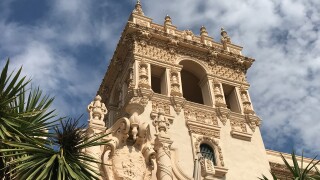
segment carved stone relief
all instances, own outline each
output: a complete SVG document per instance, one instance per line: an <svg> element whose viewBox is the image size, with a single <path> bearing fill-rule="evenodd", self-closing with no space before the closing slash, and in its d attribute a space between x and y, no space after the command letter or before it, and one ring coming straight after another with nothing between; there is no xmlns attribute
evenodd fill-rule
<svg viewBox="0 0 320 180"><path fill-rule="evenodd" d="M245 132L245 133L247 132L246 123L244 119L243 120L241 119L235 119L231 118L230 121L230 122L232 129L233 130L241 132Z"/></svg>
<svg viewBox="0 0 320 180"><path fill-rule="evenodd" d="M178 115L180 113L186 102L185 98L177 96L171 96L170 99L171 100L171 104Z"/></svg>
<svg viewBox="0 0 320 180"><path fill-rule="evenodd" d="M182 93L180 91L179 75L180 74L176 71L178 70L172 69L171 69L170 73L170 77L171 91L170 95L173 96L177 96L182 97Z"/></svg>
<svg viewBox="0 0 320 180"><path fill-rule="evenodd" d="M170 103L168 102L166 102L162 100L156 100L154 97L152 100L152 112L158 112L159 109L162 109L166 115L170 115Z"/></svg>
<svg viewBox="0 0 320 180"><path fill-rule="evenodd" d="M139 150L132 146L124 146L124 147L117 149L116 150L112 159L115 177L115 179L136 180L144 180L146 175L146 165L143 156Z"/></svg>
<svg viewBox="0 0 320 180"><path fill-rule="evenodd" d="M182 32L182 37L185 39L189 40L193 40L194 35L192 31L190 30L186 30Z"/></svg>
<svg viewBox="0 0 320 180"><path fill-rule="evenodd" d="M168 132L170 125L173 121L174 120L167 117L166 117L163 110L159 109L157 114L151 113L151 117L153 120L153 125L155 126L157 134L154 136L156 136L155 141L155 146L157 165L157 179L166 180L172 180L173 178L172 166L171 161L171 154L170 149L171 145L173 142L170 137L170 135Z"/></svg>
<svg viewBox="0 0 320 180"><path fill-rule="evenodd" d="M197 109L196 109L189 107L185 107L184 111L186 120L188 121L192 121L205 124L211 125L218 126L218 121L217 121L215 113L213 112Z"/></svg>
<svg viewBox="0 0 320 180"><path fill-rule="evenodd" d="M143 88L148 89L150 88L149 81L148 68L148 64L146 64L146 63L142 61L141 63L140 61L139 68L139 87Z"/></svg>
<svg viewBox="0 0 320 180"><path fill-rule="evenodd" d="M164 47L166 46L158 46L149 44L146 46L138 45L135 50L135 53L141 56L146 56L150 58L154 59L158 61L163 61L173 64L177 56L176 55L173 50L169 51Z"/></svg>
<svg viewBox="0 0 320 180"><path fill-rule="evenodd" d="M198 125L190 123L187 123L188 128L190 133L195 134L206 136L217 138L220 138L220 131L216 129L202 127Z"/></svg>
<svg viewBox="0 0 320 180"><path fill-rule="evenodd" d="M151 178L150 174L154 167L154 163L155 153L153 150L151 143L151 137L148 124L140 122L138 125L139 130L136 138L132 138L133 131L133 127L135 123L126 118L121 118L110 128L105 132L110 135L105 138L109 141L106 146L102 157L104 165L103 167L104 177L111 180L115 179L138 180L146 180Z"/></svg>

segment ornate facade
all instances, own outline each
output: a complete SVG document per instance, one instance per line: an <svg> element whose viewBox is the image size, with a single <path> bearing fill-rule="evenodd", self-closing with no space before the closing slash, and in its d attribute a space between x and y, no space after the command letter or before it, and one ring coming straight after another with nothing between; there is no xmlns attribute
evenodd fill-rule
<svg viewBox="0 0 320 180"><path fill-rule="evenodd" d="M195 35L191 30L178 30L172 23L171 19L167 14L163 25L153 23L151 19L144 15L140 1L138 1L123 31L119 42L98 92L99 96L87 107L90 114L88 136L101 133L109 134L105 138L110 141L106 146L87 149L88 153L94 154L104 164L95 166L101 173L101 179L115 180L119 179L134 180L171 180L175 179L184 180L194 179L243 180L257 179L262 174L269 175L270 163L261 136L260 130L261 120L255 113L248 91L249 85L246 79L246 72L255 60L242 55L240 46L233 44L226 30L221 29L221 42L214 41L209 35L205 27L200 27L200 36Z"/></svg>

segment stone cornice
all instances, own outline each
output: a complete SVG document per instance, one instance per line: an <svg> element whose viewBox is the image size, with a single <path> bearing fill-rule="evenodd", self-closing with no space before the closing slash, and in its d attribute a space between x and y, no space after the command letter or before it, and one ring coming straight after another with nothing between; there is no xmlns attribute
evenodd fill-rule
<svg viewBox="0 0 320 180"><path fill-rule="evenodd" d="M146 39L144 32L148 32L148 43L159 42L159 41L167 45L165 46L171 48L179 54L180 53L184 54L188 52L192 54L189 54L205 61L212 61L218 65L227 66L237 69L246 73L247 69L251 66L254 61L252 58L246 57L241 54L242 47L232 44L227 44L230 48L229 50L225 50L222 44L212 40L209 44L204 44L201 40L201 36L192 35L192 39L187 39L184 35L185 31L181 31L173 28L175 32L170 34L165 31L165 27L151 22L151 19L144 16L137 16L142 21L144 21L148 24L139 23L130 19L122 33L121 37L118 43L103 80L97 93L102 95L109 94L114 84L114 80L125 65L129 64L125 59L134 59L127 56L133 56L133 52L131 55L127 52L132 52L136 39L134 37L138 35L140 39ZM108 97L103 97L104 101L108 99ZM247 85L247 83L240 82L243 84ZM173 65L174 63L169 64Z"/></svg>

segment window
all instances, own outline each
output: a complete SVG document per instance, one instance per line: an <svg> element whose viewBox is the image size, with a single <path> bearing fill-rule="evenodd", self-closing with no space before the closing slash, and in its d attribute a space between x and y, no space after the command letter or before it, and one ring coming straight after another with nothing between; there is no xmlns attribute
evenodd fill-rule
<svg viewBox="0 0 320 180"><path fill-rule="evenodd" d="M182 65L181 76L181 83L183 96L187 101L191 101L197 103L206 105L211 106L213 102L210 95L210 91L206 71L203 66L196 62L191 60L183 60L178 64Z"/></svg>
<svg viewBox="0 0 320 180"><path fill-rule="evenodd" d="M183 96L186 100L201 104L204 104L201 87L199 85L200 80L194 75L191 73L185 70L182 70L181 73L182 88L183 92Z"/></svg>
<svg viewBox="0 0 320 180"><path fill-rule="evenodd" d="M167 94L167 90L166 83L165 68L157 67L159 66L153 66L152 64L151 69L151 87L154 92L160 94Z"/></svg>
<svg viewBox="0 0 320 180"><path fill-rule="evenodd" d="M209 159L215 166L217 165L216 162L215 154L213 149L207 144L201 144L200 147L200 152L203 158L205 159Z"/></svg>
<svg viewBox="0 0 320 180"><path fill-rule="evenodd" d="M224 94L226 102L227 108L231 110L233 112L241 113L240 105L239 102L236 89L235 87L230 85L224 84L222 84Z"/></svg>

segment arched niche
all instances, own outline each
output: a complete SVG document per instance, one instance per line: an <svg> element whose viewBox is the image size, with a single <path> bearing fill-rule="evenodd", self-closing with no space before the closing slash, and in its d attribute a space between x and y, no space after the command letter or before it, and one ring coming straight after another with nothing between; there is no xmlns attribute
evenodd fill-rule
<svg viewBox="0 0 320 180"><path fill-rule="evenodd" d="M207 159L213 163L215 167L217 164L216 157L214 149L208 144L204 143L201 143L200 146L200 152L203 158L206 159Z"/></svg>
<svg viewBox="0 0 320 180"><path fill-rule="evenodd" d="M211 106L212 103L211 100L209 92L209 85L205 68L198 63L192 60L183 60L178 63L182 65L181 76L181 81L183 97L188 101Z"/></svg>

